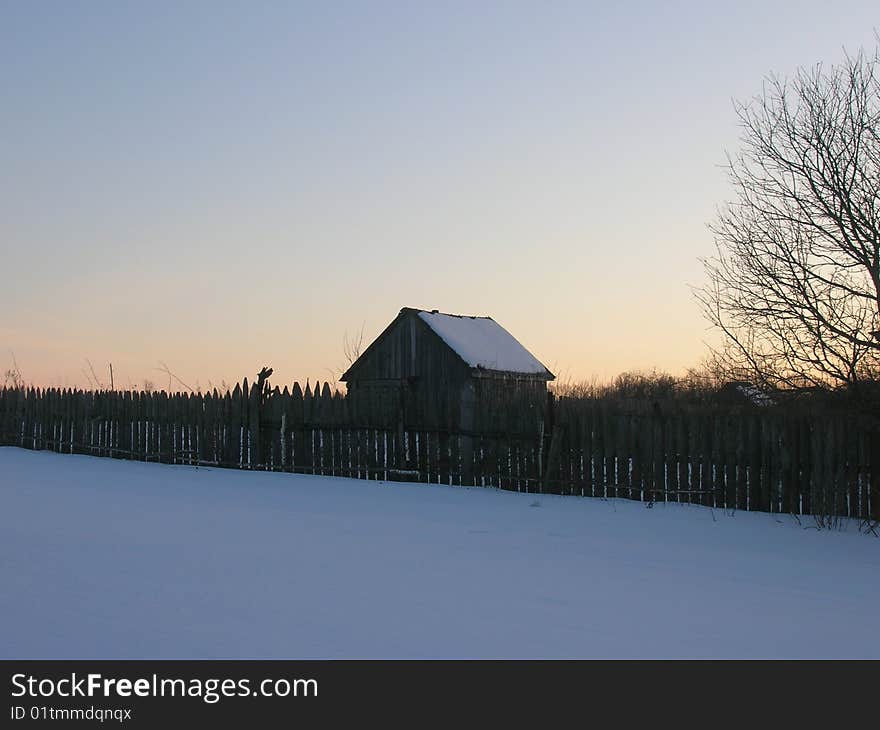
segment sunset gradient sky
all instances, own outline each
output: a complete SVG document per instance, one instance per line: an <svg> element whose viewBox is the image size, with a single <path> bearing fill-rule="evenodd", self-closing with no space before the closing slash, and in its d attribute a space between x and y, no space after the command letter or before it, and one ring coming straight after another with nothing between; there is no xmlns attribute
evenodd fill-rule
<svg viewBox="0 0 880 730"><path fill-rule="evenodd" d="M103 376L112 361L118 385L167 384L159 360L193 386L252 377L264 363L275 368L274 383L327 378L344 367L343 338L362 329L368 342L405 306L492 316L556 373L566 379L607 378L622 370L658 368L677 373L699 363L711 338L688 286L703 281L699 259L713 250L706 224L730 193L721 165L739 137L731 101L758 93L766 73L789 74L802 65L839 62L844 48L872 47L880 16L876 2L537 2L275 3L0 2L0 364L5 371L14 353L25 379L38 385L85 385L86 357Z"/></svg>

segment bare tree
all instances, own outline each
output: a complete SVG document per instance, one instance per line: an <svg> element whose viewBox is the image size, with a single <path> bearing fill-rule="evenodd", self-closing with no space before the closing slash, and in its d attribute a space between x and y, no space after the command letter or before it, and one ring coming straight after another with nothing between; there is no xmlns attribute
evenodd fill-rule
<svg viewBox="0 0 880 730"><path fill-rule="evenodd" d="M83 369L82 371L93 390L97 391L101 391L105 390L105 386L99 379L90 360L86 357L85 361L89 368L88 372Z"/></svg>
<svg viewBox="0 0 880 730"><path fill-rule="evenodd" d="M345 359L345 364L334 368L326 367L324 369L329 375L332 382L332 387L338 390L338 384L344 372L359 358L363 351L365 322L363 322L358 333L350 336L347 330L343 334L343 355Z"/></svg>
<svg viewBox="0 0 880 730"><path fill-rule="evenodd" d="M153 369L165 373L168 377L168 392L172 392L173 383L176 382L183 387L193 393L197 392L192 387L180 379L175 373L171 371L167 364L163 361L159 361L160 367Z"/></svg>
<svg viewBox="0 0 880 730"><path fill-rule="evenodd" d="M25 384L21 371L18 365L14 351L10 350L11 359L12 363L12 367L8 368L4 373L4 386L16 389L23 389Z"/></svg>
<svg viewBox="0 0 880 730"><path fill-rule="evenodd" d="M363 322L357 335L349 336L347 330L344 334L343 341L343 350L348 368L360 357L363 347L365 322Z"/></svg>
<svg viewBox="0 0 880 730"><path fill-rule="evenodd" d="M790 388L849 385L878 377L880 362L880 37L873 53L862 51L836 66L799 69L792 80L769 76L760 95L734 106L742 128L741 151L727 159L727 170L737 198L720 209L710 228L715 235L716 255L703 261L708 283L696 293L710 322L723 333L724 345L715 352L716 362L737 376L766 386Z"/></svg>

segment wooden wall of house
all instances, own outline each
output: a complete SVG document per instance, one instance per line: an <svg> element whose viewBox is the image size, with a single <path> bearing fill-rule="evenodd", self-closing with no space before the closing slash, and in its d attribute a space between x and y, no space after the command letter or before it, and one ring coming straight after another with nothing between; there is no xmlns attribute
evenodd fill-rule
<svg viewBox="0 0 880 730"><path fill-rule="evenodd" d="M451 386L457 388L469 375L469 370L455 353L412 311L401 314L365 353L360 361L350 372L349 387L356 387L364 381L398 380L411 378L431 383L435 386Z"/></svg>
<svg viewBox="0 0 880 730"><path fill-rule="evenodd" d="M540 379L498 375L474 378L476 400L496 403L510 398L530 401L543 401L547 392L547 382Z"/></svg>

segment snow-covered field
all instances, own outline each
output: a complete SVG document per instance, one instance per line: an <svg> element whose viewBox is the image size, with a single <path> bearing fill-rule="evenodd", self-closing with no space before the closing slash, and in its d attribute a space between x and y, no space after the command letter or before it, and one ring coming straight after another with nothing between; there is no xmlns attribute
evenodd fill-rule
<svg viewBox="0 0 880 730"><path fill-rule="evenodd" d="M170 466L0 448L0 656L7 658L134 658L655 657L880 657L880 540L856 533L805 530L788 517L715 511L699 507L555 497L472 489Z"/></svg>

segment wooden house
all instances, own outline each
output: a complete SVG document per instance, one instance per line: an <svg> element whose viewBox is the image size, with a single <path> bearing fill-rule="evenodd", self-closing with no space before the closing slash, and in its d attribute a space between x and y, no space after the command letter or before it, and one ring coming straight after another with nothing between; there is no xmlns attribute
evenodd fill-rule
<svg viewBox="0 0 880 730"><path fill-rule="evenodd" d="M556 377L505 329L490 317L463 316L403 307L398 315L364 351L342 376L351 399L367 398L374 402L378 399L407 409L420 411L419 420L437 420L466 429L473 428L475 408L482 402L510 396L524 396L537 402L545 399L547 383Z"/></svg>

